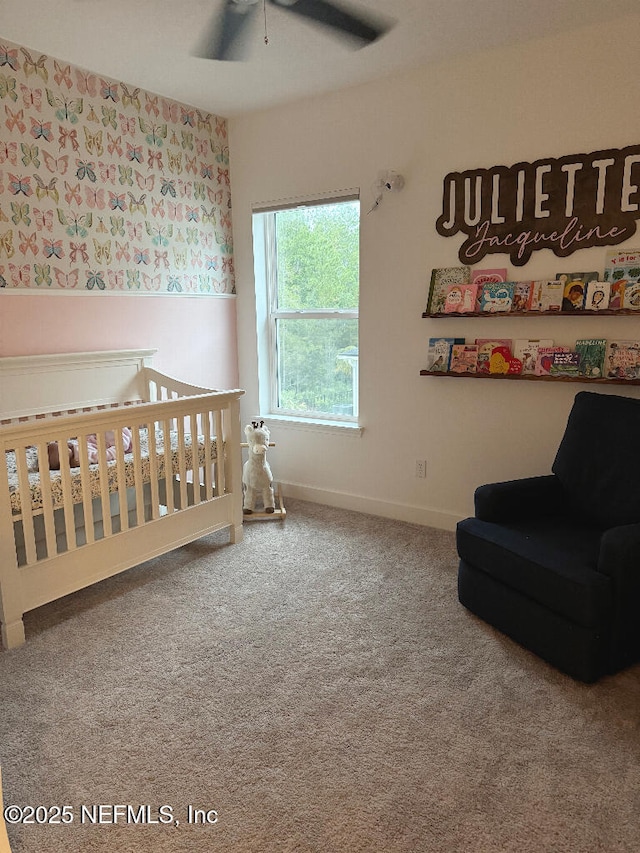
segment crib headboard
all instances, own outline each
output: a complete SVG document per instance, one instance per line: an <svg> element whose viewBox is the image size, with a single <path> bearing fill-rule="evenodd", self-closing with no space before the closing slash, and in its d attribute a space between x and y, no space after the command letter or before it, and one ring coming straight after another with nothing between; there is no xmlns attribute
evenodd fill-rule
<svg viewBox="0 0 640 853"><path fill-rule="evenodd" d="M143 378L143 368L151 365L156 349L129 350L5 357L0 358L0 422L36 414L45 414L83 407L92 407L144 400L147 392Z"/></svg>

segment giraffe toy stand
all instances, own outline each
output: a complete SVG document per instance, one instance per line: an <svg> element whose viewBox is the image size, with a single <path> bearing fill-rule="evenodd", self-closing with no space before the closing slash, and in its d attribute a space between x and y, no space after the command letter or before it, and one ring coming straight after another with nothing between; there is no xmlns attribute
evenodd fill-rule
<svg viewBox="0 0 640 853"><path fill-rule="evenodd" d="M269 446L275 446L270 440L270 433L263 421L253 421L244 428L247 441L240 446L248 449L248 457L243 467L243 474L242 478L244 495L243 504L243 518L247 520L266 519L271 520L275 519L284 520L286 513L279 488L278 491L278 507L276 504L273 477L270 466L267 460L267 450ZM261 508L256 509L257 504L261 504Z"/></svg>

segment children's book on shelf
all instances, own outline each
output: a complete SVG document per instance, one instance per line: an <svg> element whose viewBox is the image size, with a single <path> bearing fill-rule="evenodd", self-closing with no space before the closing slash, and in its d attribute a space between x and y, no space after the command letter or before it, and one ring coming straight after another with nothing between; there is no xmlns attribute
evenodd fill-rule
<svg viewBox="0 0 640 853"><path fill-rule="evenodd" d="M505 282L507 278L507 268L501 268L497 269L471 269L471 282L478 285L475 310L479 312L481 310L480 303L480 298L482 290L482 285L490 283L498 283Z"/></svg>
<svg viewBox="0 0 640 853"><path fill-rule="evenodd" d="M580 375L589 378L601 378L603 375L604 364L607 347L607 339L580 339L576 341L575 350L580 357L579 369Z"/></svg>
<svg viewBox="0 0 640 853"><path fill-rule="evenodd" d="M478 353L478 346L474 344L456 344L452 345L449 371L456 373L475 373L477 369Z"/></svg>
<svg viewBox="0 0 640 853"><path fill-rule="evenodd" d="M516 312L530 311L533 294L533 281L521 281L514 283L514 293L511 311Z"/></svg>
<svg viewBox="0 0 640 853"><path fill-rule="evenodd" d="M611 294L611 282L603 281L590 281L587 285L585 297L584 309L589 311L608 310L609 306Z"/></svg>
<svg viewBox="0 0 640 853"><path fill-rule="evenodd" d="M478 347L478 353L477 372L486 373L490 373L490 359L494 349L505 347L511 354L512 343L512 339L498 339L494 338L484 339L475 339L475 343Z"/></svg>
<svg viewBox="0 0 640 853"><path fill-rule="evenodd" d="M470 267L466 266L459 266L455 267L435 268L432 271L428 299L426 309L426 314L435 314L444 312L444 305L447 288L451 285L458 284L466 284L470 283Z"/></svg>
<svg viewBox="0 0 640 853"><path fill-rule="evenodd" d="M629 310L640 310L640 281L633 282L627 282L624 290L623 303L622 307Z"/></svg>
<svg viewBox="0 0 640 853"><path fill-rule="evenodd" d="M640 249L620 250L613 250L608 250L605 257L605 280L611 280L622 277L637 281L640 277ZM623 275L614 276L613 272L622 271Z"/></svg>
<svg viewBox="0 0 640 853"><path fill-rule="evenodd" d="M489 361L489 374L506 374L511 372L511 363L512 357L510 347L504 346L497 346L492 349Z"/></svg>
<svg viewBox="0 0 640 853"><path fill-rule="evenodd" d="M616 310L624 308L634 309L640 305L631 304L637 301L637 291L634 287L633 297L627 298L627 291L630 286L640 282L640 249L636 250L632 249L627 251L607 251L604 274L604 280L611 283L610 308Z"/></svg>
<svg viewBox="0 0 640 853"><path fill-rule="evenodd" d="M465 338L441 338L429 338L429 344L427 362L427 370L434 372L448 372L452 347L456 344L465 344Z"/></svg>
<svg viewBox="0 0 640 853"><path fill-rule="evenodd" d="M605 363L605 378L631 380L640 379L640 341L634 340L613 340L608 342Z"/></svg>
<svg viewBox="0 0 640 853"><path fill-rule="evenodd" d="M487 283L496 283L505 282L507 279L507 268L502 268L500 269L472 269L471 274L471 282L480 285Z"/></svg>
<svg viewBox="0 0 640 853"><path fill-rule="evenodd" d="M613 249L607 250L605 257L605 269L609 270L637 268L640 276L640 248L638 249Z"/></svg>
<svg viewBox="0 0 640 853"><path fill-rule="evenodd" d="M538 280L533 282L532 290L531 309L529 310L542 312L551 311L560 311L561 309L563 294L563 286L562 282L555 280Z"/></svg>
<svg viewBox="0 0 640 853"><path fill-rule="evenodd" d="M627 284L627 280L622 279L618 280L613 280L610 282L611 286L609 305L610 310L618 310L623 308L624 300L624 296Z"/></svg>
<svg viewBox="0 0 640 853"><path fill-rule="evenodd" d="M551 368L554 356L559 353L570 353L570 348L566 346L551 346L553 347L540 348L538 352L535 370L535 376L541 376L550 375Z"/></svg>
<svg viewBox="0 0 640 853"><path fill-rule="evenodd" d="M514 292L514 282L490 282L482 285L478 297L479 309L483 312L495 313L498 312L507 312L511 310Z"/></svg>
<svg viewBox="0 0 640 853"><path fill-rule="evenodd" d="M578 353L574 351L558 352L553 354L549 371L549 375L554 376L578 377L580 374L580 357Z"/></svg>
<svg viewBox="0 0 640 853"><path fill-rule="evenodd" d="M598 280L599 276L598 272L576 272L574 273L561 273L557 274L556 279L562 283L563 289L563 297L561 305L561 311L572 311L580 310L584 309L585 293L586 289L589 282Z"/></svg>
<svg viewBox="0 0 640 853"><path fill-rule="evenodd" d="M521 373L524 375L534 375L539 350L542 348L548 348L553 346L553 341L549 339L519 339L514 341L513 352L513 356L521 361L522 365Z"/></svg>
<svg viewBox="0 0 640 853"><path fill-rule="evenodd" d="M444 305L444 313L471 313L475 311L478 286L477 284L455 284L447 286Z"/></svg>

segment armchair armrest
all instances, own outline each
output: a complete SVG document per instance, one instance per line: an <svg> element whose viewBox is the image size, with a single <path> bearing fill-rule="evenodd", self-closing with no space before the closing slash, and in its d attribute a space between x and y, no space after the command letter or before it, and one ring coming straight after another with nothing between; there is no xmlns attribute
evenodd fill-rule
<svg viewBox="0 0 640 853"><path fill-rule="evenodd" d="M524 517L539 517L547 515L554 515L566 509L566 498L560 484L555 475L547 475L484 485L477 488L474 497L476 519L492 522L505 522L518 520Z"/></svg>
<svg viewBox="0 0 640 853"><path fill-rule="evenodd" d="M611 658L614 671L636 661L640 653L640 523L611 528L604 533L601 540L597 570L611 577L612 585L612 619Z"/></svg>

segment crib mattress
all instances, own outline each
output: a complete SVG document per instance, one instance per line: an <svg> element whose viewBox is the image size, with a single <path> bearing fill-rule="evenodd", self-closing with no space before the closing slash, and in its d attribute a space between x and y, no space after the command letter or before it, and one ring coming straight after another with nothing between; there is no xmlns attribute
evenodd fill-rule
<svg viewBox="0 0 640 853"><path fill-rule="evenodd" d="M32 512L37 513L43 509L43 497L36 448L28 448L27 455L28 476ZM6 453L9 479L9 487L12 515L19 516L22 511L22 497L20 492L15 452ZM198 436L195 448L190 435L184 435L184 456L186 469L191 470L194 466L201 467L207 462L204 436ZM141 465L143 482L151 482L151 473L148 430L139 430L142 461ZM62 507L64 503L62 484L62 476L60 471L50 471L52 501L54 509ZM71 468L71 490L73 503L82 503L85 486L80 468ZM164 447L164 432L156 431L156 451L158 479L163 479L167 474ZM101 483L100 468L98 464L89 465L88 487L91 498L99 497L101 493ZM124 480L126 487L135 487L135 467L133 451L124 456ZM171 474L179 474L178 431L170 431L171 461ZM107 463L108 492L118 491L118 462L114 460ZM216 461L217 451L217 441L212 437L209 463Z"/></svg>

